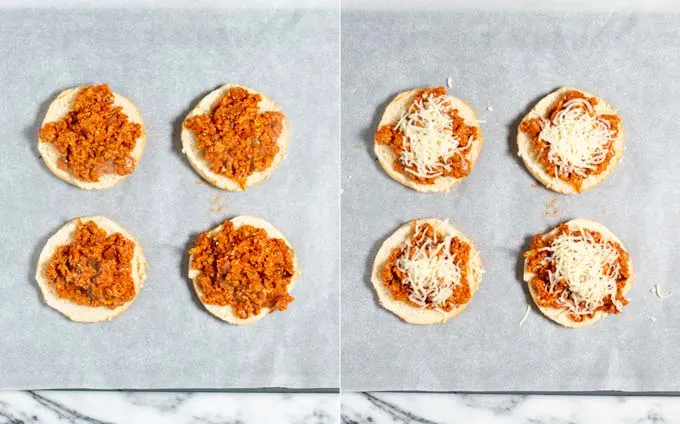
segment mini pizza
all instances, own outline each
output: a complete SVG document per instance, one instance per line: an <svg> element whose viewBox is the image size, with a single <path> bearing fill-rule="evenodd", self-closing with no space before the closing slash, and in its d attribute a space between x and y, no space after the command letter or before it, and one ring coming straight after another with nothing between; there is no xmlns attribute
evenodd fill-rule
<svg viewBox="0 0 680 424"><path fill-rule="evenodd" d="M518 152L530 172L549 189L566 194L580 193L601 183L610 175L620 160L624 149L624 129L622 121L614 108L596 96L574 88L562 88L541 99L520 123L517 136Z"/></svg>
<svg viewBox="0 0 680 424"><path fill-rule="evenodd" d="M225 222L214 229L200 234L190 250L189 276L199 299L210 313L222 320L233 324L242 325L258 321L271 311L285 311L294 298L289 294L299 276L299 267L294 250L281 232L272 225L262 219L249 216L239 216Z"/></svg>
<svg viewBox="0 0 680 424"><path fill-rule="evenodd" d="M524 256L524 281L528 283L530 293L537 306L546 317L566 327L578 328L590 325L606 315L620 313L625 305L630 302L624 297L634 282L634 270L630 255L621 242L612 232L599 223L584 219L574 219L558 226L548 233L536 235Z"/></svg>
<svg viewBox="0 0 680 424"><path fill-rule="evenodd" d="M50 104L38 135L38 150L47 167L59 178L82 189L97 190L108 188L120 182L133 172L142 155L146 140L144 125L139 111L131 101L120 95L112 92L107 83L93 86L83 86L65 90Z"/></svg>
<svg viewBox="0 0 680 424"><path fill-rule="evenodd" d="M103 216L81 217L69 222L59 229L48 241L41 252L37 266L36 279L47 304L74 321L83 322L95 322L109 320L119 315L127 309L134 300L142 287L146 276L147 263L140 245L132 235L115 222Z"/></svg>
<svg viewBox="0 0 680 424"><path fill-rule="evenodd" d="M448 95L444 86L411 90L398 94L387 107L380 122L375 137L374 151L385 172L394 180L406 186L421 192L446 192L469 175L480 153L483 139L480 126L473 110L461 100L455 97Z"/></svg>
<svg viewBox="0 0 680 424"><path fill-rule="evenodd" d="M183 150L193 168L208 182L222 189L235 191L242 190L266 180L273 172L285 156L289 140L287 120L280 107L270 99L255 90L237 85L229 84L216 89L203 98L185 119L181 135Z"/></svg>
<svg viewBox="0 0 680 424"><path fill-rule="evenodd" d="M483 269L479 253L472 242L448 222L437 219L421 219L412 221L401 226L383 243L376 256L373 266L371 280L382 305L408 323L417 324L434 324L443 323L453 318L464 310L478 289Z"/></svg>

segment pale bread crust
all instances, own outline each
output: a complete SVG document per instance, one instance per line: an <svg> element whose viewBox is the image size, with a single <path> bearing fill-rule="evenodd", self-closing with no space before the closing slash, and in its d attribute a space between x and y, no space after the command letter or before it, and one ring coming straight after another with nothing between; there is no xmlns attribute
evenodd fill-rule
<svg viewBox="0 0 680 424"><path fill-rule="evenodd" d="M426 184L418 183L402 173L394 169L393 165L397 157L387 145L374 143L374 152L386 173L394 180L408 187L421 192L446 192L466 178L438 177L433 184ZM387 106L379 124L378 129L384 125L396 125L411 105L421 89L413 89L398 94ZM480 154L483 142L483 135L477 118L472 108L458 98L451 96L454 107L464 119L466 124L478 128L480 136L478 140L475 140L468 155L471 170L473 168Z"/></svg>
<svg viewBox="0 0 680 424"><path fill-rule="evenodd" d="M469 244L471 248L470 253L471 258L469 262L468 272L470 291L470 301L447 312L412 306L402 301L395 300L381 277L381 272L393 249L397 247L411 236L412 230L412 223L408 222L399 227L393 234L384 241L377 254L372 267L371 280L381 305L408 323L424 325L445 323L458 315L465 309L478 289L481 279L482 264L479 252L472 241L450 224L436 218L415 220L422 224L427 223L447 234L452 234Z"/></svg>
<svg viewBox="0 0 680 424"><path fill-rule="evenodd" d="M540 163L537 157L532 151L532 139L518 127L517 134L518 155L522 158L526 167L532 175L548 188L554 191L565 194L576 194L580 193L572 185L556 177L551 177ZM545 117L548 110L565 92L575 90L588 97L597 98L598 103L594 109L599 114L613 114L618 116L617 112L613 107L597 96L575 88L567 87L562 87L541 99L522 120L522 123L539 115ZM581 192L593 188L606 180L620 162L625 146L625 132L622 119L618 129L618 134L613 144L614 154L605 171L599 174L590 176L582 181Z"/></svg>
<svg viewBox="0 0 680 424"><path fill-rule="evenodd" d="M68 171L60 169L57 164L61 156L52 143L43 142L38 139L38 150L48 169L59 178L68 183L85 190L99 190L111 187L119 183L132 174L120 175L113 173L102 174L98 182L91 182L79 180ZM136 140L136 144L131 154L136 166L141 158L146 141L146 130L140 113L136 106L128 99L114 92L114 106L120 106L130 122L140 123L142 130L141 136ZM86 86L80 86L62 91L50 105L42 123L43 128L47 123L58 121L70 111L77 95Z"/></svg>
<svg viewBox="0 0 680 424"><path fill-rule="evenodd" d="M203 294L197 283L197 278L200 272L192 266L194 256L190 256L188 276L192 281L194 289L199 299L210 313L220 319L229 323L239 325L246 325L257 321L261 319L271 311L269 308L263 308L258 315L252 316L246 319L242 319L235 315L231 306L227 305L223 306L203 303L202 298ZM293 288L300 274L299 264L294 250L289 242L277 228L263 219L251 216L241 215L230 220L236 229L244 225L248 225L265 230L267 234L270 238L278 238L283 240L293 252L294 269L294 273L288 286L288 293ZM222 229L222 224L207 233L211 235L218 232Z"/></svg>
<svg viewBox="0 0 680 424"><path fill-rule="evenodd" d="M196 146L196 140L193 134L184 124L186 120L196 115L208 114L230 88L240 87L252 94L257 94L261 96L261 100L258 105L261 112L274 111L283 112L280 106L266 96L252 89L235 84L226 84L206 95L188 115L183 122L181 134L182 151L187 157L192 167L209 183L221 189L233 191L242 191L243 189L236 181L212 171L209 163L204 158ZM289 142L289 135L288 122L284 114L283 129L277 141L279 149L271 164L266 170L255 172L246 178L246 188L258 184L270 177L285 156Z"/></svg>
<svg viewBox="0 0 680 424"><path fill-rule="evenodd" d="M49 284L44 276L44 270L56 251L58 247L71 243L76 230L78 219L85 223L92 221L100 228L106 231L108 235L115 233L120 233L126 238L132 241L135 245L134 254L131 265L131 273L135 288L135 298L139 293L146 278L147 262L139 242L127 231L118 224L102 215L77 218L65 224L48 240L39 257L36 273L36 279L45 301L50 306L72 320L78 322L99 322L113 319L125 311L132 303L134 299L114 309L103 307L92 307L77 304L65 299L60 298Z"/></svg>
<svg viewBox="0 0 680 424"><path fill-rule="evenodd" d="M534 302L540 311L548 318L557 323L570 328L580 328L588 326L596 322L609 314L602 311L597 311L592 318L585 319L580 322L576 322L570 319L566 309L540 306L537 300L538 295L531 282L535 275L529 269L527 260L525 258L523 278L528 285L529 291ZM570 229L582 228L598 232L603 236L605 240L609 240L618 243L624 251L628 252L621 241L607 228L603 225L597 222L591 220L579 218L566 222ZM635 274L633 264L629 254L628 266L630 271L630 277L622 290L624 296L635 282ZM549 232L544 234L544 238L553 236L558 231L557 227Z"/></svg>

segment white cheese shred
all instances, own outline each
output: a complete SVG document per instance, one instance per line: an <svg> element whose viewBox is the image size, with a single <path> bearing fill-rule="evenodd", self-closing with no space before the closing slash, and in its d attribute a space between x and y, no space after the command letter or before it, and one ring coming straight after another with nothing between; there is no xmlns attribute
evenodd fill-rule
<svg viewBox="0 0 680 424"><path fill-rule="evenodd" d="M556 272L548 272L549 278L548 292L553 293L558 282L564 281L569 285L569 290L562 290L558 302L562 305L573 315L587 315L592 313L604 303L604 299L609 298L617 310L621 310L623 306L617 298L617 281L620 277L619 254L612 244L606 241L597 242L590 233L580 229L575 233L569 233L561 235L554 239L551 245L538 250L550 252L544 261L545 266L553 264Z"/></svg>
<svg viewBox="0 0 680 424"><path fill-rule="evenodd" d="M450 88L452 87L452 77L449 76L447 79L447 87Z"/></svg>
<svg viewBox="0 0 680 424"><path fill-rule="evenodd" d="M591 103L584 99L578 98L567 101L552 121L540 116L541 130L538 138L548 144L548 150L547 157L550 162L555 164L559 175L575 174L585 178L588 171L592 170L605 161L609 151L608 145L615 132L611 127L610 122L597 116Z"/></svg>
<svg viewBox="0 0 680 424"><path fill-rule="evenodd" d="M520 328L521 327L527 319L530 313L531 309L531 308L528 304L525 312L519 323Z"/></svg>
<svg viewBox="0 0 680 424"><path fill-rule="evenodd" d="M402 245L403 252L396 261L396 266L405 276L402 282L409 290L409 300L418 305L423 307L430 304L437 308L445 304L454 292L455 288L461 284L461 270L458 265L458 258L451 251L450 247L454 237L450 234L441 234L436 226L435 232L441 235L441 241L435 244L433 239L428 237L421 229L420 223L416 223L413 230L416 235L421 234L414 245L411 241L411 236ZM446 225L445 221L439 225Z"/></svg>
<svg viewBox="0 0 680 424"><path fill-rule="evenodd" d="M645 316L652 322L654 323L658 320L654 317L649 315Z"/></svg>
<svg viewBox="0 0 680 424"><path fill-rule="evenodd" d="M653 291L658 298L662 300L666 299L672 296L673 292L669 290L666 294L662 294L660 284L657 283L651 291Z"/></svg>
<svg viewBox="0 0 680 424"><path fill-rule="evenodd" d="M449 95L437 96L430 94L426 98L418 97L414 103L402 116L395 127L399 131L404 135L404 147L399 156L399 160L407 172L422 178L436 178L451 170L451 165L447 162L457 155L462 157L464 151L470 147L475 140L471 136L466 140L462 140L453 133L453 120L449 114L454 108L454 99ZM464 166L467 161L463 161Z"/></svg>

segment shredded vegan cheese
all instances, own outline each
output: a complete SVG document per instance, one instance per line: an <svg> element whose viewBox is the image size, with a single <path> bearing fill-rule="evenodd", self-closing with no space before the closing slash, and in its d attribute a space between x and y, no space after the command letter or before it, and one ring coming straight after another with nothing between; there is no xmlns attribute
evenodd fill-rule
<svg viewBox="0 0 680 424"><path fill-rule="evenodd" d="M549 145L547 154L548 160L556 165L558 174L563 175L575 174L584 178L588 176L587 172L597 169L597 166L605 161L609 150L608 145L616 133L608 120L598 118L591 103L587 100L582 98L575 98L565 103L563 109L557 113L553 120L549 120L543 117L538 117L542 127L538 137Z"/></svg>
<svg viewBox="0 0 680 424"><path fill-rule="evenodd" d="M661 292L660 285L657 283L651 291L653 291L659 299L663 300L672 296L673 295L672 291L667 292L669 293L663 294Z"/></svg>
<svg viewBox="0 0 680 424"><path fill-rule="evenodd" d="M529 305L527 305L527 308L524 314L519 323L519 326L522 326L528 317L530 313L531 309Z"/></svg>
<svg viewBox="0 0 680 424"><path fill-rule="evenodd" d="M431 94L424 99L418 98L410 109L404 113L396 126L397 130L404 134L404 145L399 158L406 171L418 177L425 178L436 178L451 170L451 165L447 161L457 155L463 156L463 152L475 141L472 135L465 140L461 140L453 131L453 120L449 113L453 108L453 98L447 95L439 96Z"/></svg>
<svg viewBox="0 0 680 424"><path fill-rule="evenodd" d="M461 283L461 270L457 264L457 258L450 250L451 243L454 236L450 234L442 235L441 241L435 244L424 232L420 232L421 236L413 245L410 239L405 240L404 251L410 253L399 257L395 265L405 276L403 283L410 288L409 300L421 306L426 306L429 302L436 307L442 305L452 294L455 287ZM419 223L415 223L414 234L419 234Z"/></svg>
<svg viewBox="0 0 680 424"><path fill-rule="evenodd" d="M590 233L580 229L575 233L563 234L554 239L551 245L538 250L551 253L546 257L545 262L554 264L555 272L549 272L548 292L553 292L557 283L564 280L569 286L569 291L563 290L558 301L573 315L586 315L590 314L602 305L605 298L610 298L612 303L619 312L623 306L617 298L617 281L621 275L619 261L619 253L613 245L605 241L596 241Z"/></svg>

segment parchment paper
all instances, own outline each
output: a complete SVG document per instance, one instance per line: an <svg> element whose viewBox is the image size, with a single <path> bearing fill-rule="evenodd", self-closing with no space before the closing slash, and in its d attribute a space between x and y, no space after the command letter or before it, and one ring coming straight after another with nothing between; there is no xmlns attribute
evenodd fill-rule
<svg viewBox="0 0 680 424"><path fill-rule="evenodd" d="M680 154L678 110L680 89L680 15L491 13L475 11L411 13L343 11L342 44L342 256L342 390L533 391L680 391L680 328L678 238L680 234ZM531 236L577 216L600 221L618 235L631 252L639 280L629 293L630 303L619 316L608 317L590 327L577 330L562 328L543 317L533 305L521 280L521 255ZM421 327L407 324L378 305L369 280L370 267L381 242L401 224L411 219L432 216L447 218L477 244L486 269L480 288L466 311L448 324ZM424 86L445 85L448 76L453 80L452 94L461 97L477 110L485 137L481 155L469 178L447 194L421 194L400 185L385 175L372 154L373 135L386 103L399 91ZM516 155L515 131L520 119L539 98L565 84L596 93L619 109L625 126L627 148L621 164L605 184L577 196L559 195L541 187L530 175ZM649 291L657 282L664 289L678 292L663 302ZM533 310L523 326L518 325L529 303Z"/></svg>
<svg viewBox="0 0 680 424"><path fill-rule="evenodd" d="M1 288L0 309L0 387L18 389L43 388L253 388L257 387L332 388L338 386L338 190L338 12L294 11L157 10L153 11L0 11L0 162L0 241ZM187 247L198 233L240 213L263 217L281 230L296 249L303 275L292 293L295 299L286 313L275 313L248 327L231 326L212 317L199 305L187 278ZM90 214L106 214L137 236L149 261L149 277L135 302L125 313L111 322L86 325L71 322L42 303L34 278L36 260L44 243L67 219ZM104 82L136 103L145 121L148 137L145 152L135 172L119 186L101 192L84 192L52 176L37 155L37 132L47 106L59 91L74 85ZM269 180L242 193L224 192L203 183L180 152L179 132L185 115L205 93L228 81L254 87L281 104L290 121L291 137L288 155Z"/></svg>

